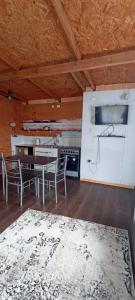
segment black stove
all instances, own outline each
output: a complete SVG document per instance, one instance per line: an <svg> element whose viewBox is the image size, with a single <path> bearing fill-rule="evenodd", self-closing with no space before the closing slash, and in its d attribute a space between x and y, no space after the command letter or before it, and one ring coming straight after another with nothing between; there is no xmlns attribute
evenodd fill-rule
<svg viewBox="0 0 135 300"><path fill-rule="evenodd" d="M72 147L63 147L65 148L61 148L60 152L60 156L63 157L66 155L67 157L67 162L66 175L69 176L79 178L80 174L80 148Z"/></svg>

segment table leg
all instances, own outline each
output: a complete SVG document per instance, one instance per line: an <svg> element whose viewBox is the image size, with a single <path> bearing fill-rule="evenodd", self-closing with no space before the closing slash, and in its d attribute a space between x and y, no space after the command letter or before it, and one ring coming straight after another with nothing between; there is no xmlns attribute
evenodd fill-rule
<svg viewBox="0 0 135 300"><path fill-rule="evenodd" d="M42 168L42 191L43 195L42 193L43 204L45 204L45 190L44 185L45 187L44 182L44 165Z"/></svg>

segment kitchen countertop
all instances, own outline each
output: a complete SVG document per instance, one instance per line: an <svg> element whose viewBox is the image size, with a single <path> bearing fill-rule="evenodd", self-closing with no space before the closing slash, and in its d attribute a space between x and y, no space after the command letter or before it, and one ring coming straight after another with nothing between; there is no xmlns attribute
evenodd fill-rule
<svg viewBox="0 0 135 300"><path fill-rule="evenodd" d="M42 148L65 148L68 149L66 148L75 149L80 149L80 147L73 146L69 146L55 145L47 145L43 144L43 145L29 144L19 144L14 146L19 147L33 147L33 148L37 147Z"/></svg>
<svg viewBox="0 0 135 300"><path fill-rule="evenodd" d="M30 144L19 144L15 146L18 147L33 147L46 148L56 148L61 147L63 146L53 145L48 145L42 144L44 145Z"/></svg>
<svg viewBox="0 0 135 300"><path fill-rule="evenodd" d="M14 146L18 147L35 147L37 145L33 144L18 144Z"/></svg>

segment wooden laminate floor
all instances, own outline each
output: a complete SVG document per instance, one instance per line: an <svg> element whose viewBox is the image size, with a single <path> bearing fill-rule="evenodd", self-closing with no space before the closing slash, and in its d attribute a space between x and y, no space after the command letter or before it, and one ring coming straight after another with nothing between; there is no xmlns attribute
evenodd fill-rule
<svg viewBox="0 0 135 300"><path fill-rule="evenodd" d="M28 189L24 194L24 200L22 210L19 206L16 190L10 189L9 197L9 201L7 205L6 205L2 195L2 191L1 178L0 181L0 233L7 227L15 220L28 208L40 210L71 217L78 218L111 226L117 227L124 228L128 229L129 233L130 243L132 250L132 233L133 215L133 211L135 203L135 191L133 190L109 187L96 184L82 183L78 180L74 179L67 179L67 188L68 194L67 199L63 198L64 190L62 184L59 188L58 204L56 206L53 194L50 200L47 196L46 203L43 207L42 201L37 200L35 196L33 191Z"/></svg>

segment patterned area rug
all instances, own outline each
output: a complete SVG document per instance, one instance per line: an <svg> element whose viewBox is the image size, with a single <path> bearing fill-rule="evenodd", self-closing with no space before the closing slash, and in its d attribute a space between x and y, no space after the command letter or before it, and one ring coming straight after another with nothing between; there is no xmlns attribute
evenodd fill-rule
<svg viewBox="0 0 135 300"><path fill-rule="evenodd" d="M50 300L57 299L82 300L86 299L97 300L123 300L134 299L133 294L133 284L130 259L128 235L127 231L84 221L32 210L27 210L22 216L0 235L0 300L32 300L45 299Z"/></svg>

